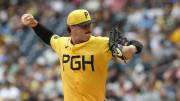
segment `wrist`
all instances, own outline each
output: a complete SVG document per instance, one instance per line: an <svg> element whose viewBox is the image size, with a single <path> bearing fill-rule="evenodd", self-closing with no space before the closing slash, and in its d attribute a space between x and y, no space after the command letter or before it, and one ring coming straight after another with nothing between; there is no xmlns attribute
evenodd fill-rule
<svg viewBox="0 0 180 101"><path fill-rule="evenodd" d="M133 54L137 52L137 49L135 45L131 45L129 46L131 51Z"/></svg>

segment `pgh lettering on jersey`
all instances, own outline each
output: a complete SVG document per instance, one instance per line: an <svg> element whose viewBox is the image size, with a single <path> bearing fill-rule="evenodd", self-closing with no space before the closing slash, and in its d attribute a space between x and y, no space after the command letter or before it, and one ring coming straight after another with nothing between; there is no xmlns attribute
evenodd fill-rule
<svg viewBox="0 0 180 101"><path fill-rule="evenodd" d="M105 96L105 86L106 82L107 72L108 61L111 59L112 55L111 51L109 51L108 43L109 39L104 37L97 37L91 36L91 38L86 42L78 44L73 45L72 43L71 45L71 38L69 37L59 37L57 38L55 34L51 39L51 46L54 50L58 54L60 62L60 73L62 77L63 86L64 94L64 100L67 101L100 101L104 100Z"/></svg>
<svg viewBox="0 0 180 101"><path fill-rule="evenodd" d="M70 66L72 70L80 70L82 66L83 71L87 70L86 69L86 64L89 65L87 64L91 65L92 71L96 71L94 69L94 55L89 56L91 57L90 60L91 61L87 61L86 62L85 57L88 57L84 55L80 56L80 55L71 56L67 54L63 54L63 61L62 59L63 63L63 64L68 63L70 63ZM77 58L81 60L79 61L75 60L78 59ZM75 64L78 66L73 65Z"/></svg>

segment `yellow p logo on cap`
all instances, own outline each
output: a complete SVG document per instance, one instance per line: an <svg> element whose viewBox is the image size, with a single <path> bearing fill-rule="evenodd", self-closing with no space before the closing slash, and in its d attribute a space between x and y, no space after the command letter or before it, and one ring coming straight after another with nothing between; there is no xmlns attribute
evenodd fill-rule
<svg viewBox="0 0 180 101"><path fill-rule="evenodd" d="M85 24L89 24L93 22L91 19L90 15L88 11L84 9L78 9L80 10L75 10L71 12L70 13L67 18L67 25L78 25L78 24L80 25L83 24L81 25Z"/></svg>

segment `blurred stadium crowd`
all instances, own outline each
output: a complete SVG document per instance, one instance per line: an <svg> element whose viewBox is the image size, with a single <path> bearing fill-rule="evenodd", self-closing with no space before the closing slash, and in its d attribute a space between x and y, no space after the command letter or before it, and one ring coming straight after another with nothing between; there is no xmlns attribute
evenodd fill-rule
<svg viewBox="0 0 180 101"><path fill-rule="evenodd" d="M0 101L63 101L62 83L60 77L58 68L59 64L57 56L50 47L44 44L34 33L31 28L23 26L20 20L21 15L25 13L32 13L39 22L60 35L67 36L66 25L66 16L71 10L79 8L86 8L91 12L92 18L96 20L96 22L93 26L94 28L93 32L95 36L108 36L107 32L114 26L118 26L126 37L129 39L135 39L141 41L144 45L143 51L140 55L136 55L126 64L117 60L113 59L110 61L108 71L107 90L106 94L108 101L180 101L180 0L0 0Z"/></svg>

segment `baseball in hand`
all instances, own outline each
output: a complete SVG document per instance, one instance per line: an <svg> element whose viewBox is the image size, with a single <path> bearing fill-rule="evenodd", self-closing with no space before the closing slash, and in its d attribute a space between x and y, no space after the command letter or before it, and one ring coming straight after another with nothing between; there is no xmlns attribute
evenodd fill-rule
<svg viewBox="0 0 180 101"><path fill-rule="evenodd" d="M24 25L26 25L30 23L29 19L34 17L30 14L25 14L21 17L21 21L22 21Z"/></svg>

